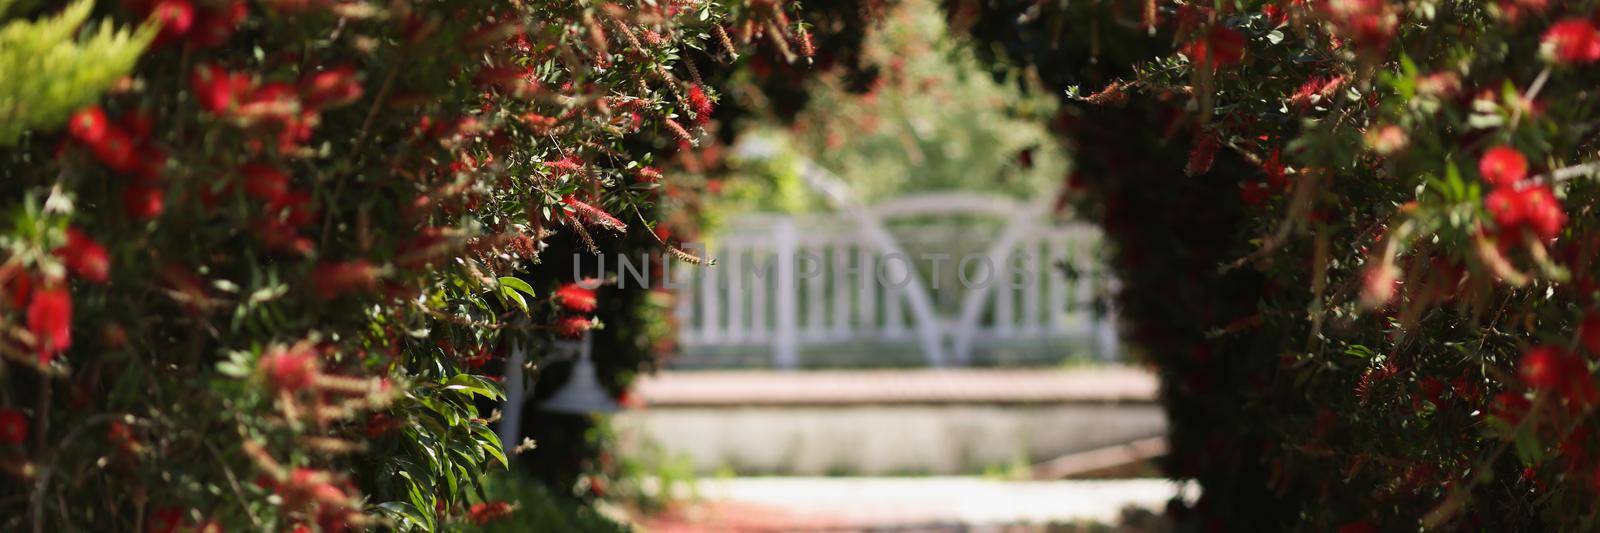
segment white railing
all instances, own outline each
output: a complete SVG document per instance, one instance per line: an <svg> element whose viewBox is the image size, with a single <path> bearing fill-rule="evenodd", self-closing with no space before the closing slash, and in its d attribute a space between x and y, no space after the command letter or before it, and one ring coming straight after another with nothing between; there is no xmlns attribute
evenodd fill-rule
<svg viewBox="0 0 1600 533"><path fill-rule="evenodd" d="M1112 325L1090 305L1111 283L1098 262L1099 229L1086 224L1053 222L1045 202L1025 203L1001 197L966 193L916 195L867 207L845 203L838 212L796 215L748 214L730 219L702 252L719 261L713 268L673 269L677 289L676 313L681 346L690 354L710 348L767 352L774 367L797 368L803 349L878 343L916 344L929 366L972 364L975 348L1007 342L1058 339L1082 340L1099 360L1116 358L1118 347Z"/></svg>

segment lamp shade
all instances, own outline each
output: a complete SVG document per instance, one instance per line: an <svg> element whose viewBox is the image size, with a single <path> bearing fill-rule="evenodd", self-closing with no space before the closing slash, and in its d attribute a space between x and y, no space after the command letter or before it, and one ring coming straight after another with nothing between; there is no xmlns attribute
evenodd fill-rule
<svg viewBox="0 0 1600 533"><path fill-rule="evenodd" d="M578 354L568 380L550 397L538 407L542 410L549 412L576 414L609 413L619 410L619 405L605 390L598 380L596 369L591 357L592 337L586 331L583 338L576 343Z"/></svg>

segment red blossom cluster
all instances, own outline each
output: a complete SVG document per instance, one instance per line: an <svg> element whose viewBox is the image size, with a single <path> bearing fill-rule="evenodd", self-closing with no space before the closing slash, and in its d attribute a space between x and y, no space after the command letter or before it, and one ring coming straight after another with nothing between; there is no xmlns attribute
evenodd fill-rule
<svg viewBox="0 0 1600 533"><path fill-rule="evenodd" d="M554 299L561 309L567 313L557 319L553 327L559 336L572 339L581 338L585 332L593 327L593 319L589 317L596 311L598 302L594 288L599 284L599 280L591 280L562 284L555 292Z"/></svg>
<svg viewBox="0 0 1600 533"><path fill-rule="evenodd" d="M1541 43L1541 51L1547 60L1561 64L1575 65L1592 63L1600 59L1600 33L1590 20L1573 18L1560 21L1550 26L1543 36Z"/></svg>
<svg viewBox="0 0 1600 533"><path fill-rule="evenodd" d="M1566 223L1567 218L1559 201L1547 184L1527 182L1528 164L1524 155L1513 147L1497 146L1480 157L1479 168L1483 181L1494 189L1484 198L1484 204L1500 231L1502 242L1513 243L1522 241L1524 235L1530 234L1540 239L1549 240L1559 235Z"/></svg>

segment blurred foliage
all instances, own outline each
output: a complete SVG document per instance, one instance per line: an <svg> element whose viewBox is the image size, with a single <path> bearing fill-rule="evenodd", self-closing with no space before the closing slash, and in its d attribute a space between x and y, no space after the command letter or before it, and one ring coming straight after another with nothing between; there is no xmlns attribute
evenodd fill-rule
<svg viewBox="0 0 1600 533"><path fill-rule="evenodd" d="M971 191L1028 198L1050 193L1068 168L1066 157L1046 125L1057 109L1055 99L1013 79L994 79L969 46L949 36L943 16L933 1L902 1L886 11L874 30L866 36L861 55L864 63L871 66L870 77L850 72L823 74L811 83L809 101L788 126L767 124L746 134L762 147L760 156L746 157L738 169L747 178L726 184L721 200L727 212L742 210L792 212L825 209L826 205L800 180L799 158L806 158L840 177L863 201L872 202L920 192Z"/></svg>
<svg viewBox="0 0 1600 533"><path fill-rule="evenodd" d="M0 146L10 145L31 128L60 124L72 112L93 102L114 83L130 72L145 48L156 35L157 25L145 24L136 31L117 28L111 20L106 20L79 35L79 29L89 17L94 6L94 0L75 0L59 13L46 15L36 20L14 19L12 11L22 13L29 5L15 0L0 0L0 78Z"/></svg>

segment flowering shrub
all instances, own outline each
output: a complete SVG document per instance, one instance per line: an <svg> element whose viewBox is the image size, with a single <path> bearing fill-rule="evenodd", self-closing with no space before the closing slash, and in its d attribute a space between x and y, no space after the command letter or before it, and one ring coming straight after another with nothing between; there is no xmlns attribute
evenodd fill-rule
<svg viewBox="0 0 1600 533"><path fill-rule="evenodd" d="M806 51L809 35L774 2L441 2L177 0L77 1L64 9L38 2L0 2L0 162L8 224L0 230L3 339L0 343L0 476L0 525L7 529L207 530L389 527L429 530L502 512L470 502L483 474L508 460L477 402L502 394L483 366L509 335L541 339L590 329L593 297L569 290L548 294L555 281L519 274L538 261L544 240L567 234L591 251L624 233L650 235L661 174L637 139L665 137L689 150L702 140L719 96L676 60L688 48L730 59L751 42ZM654 235L649 241L672 255L693 259Z"/></svg>
<svg viewBox="0 0 1600 533"><path fill-rule="evenodd" d="M1205 496L1179 516L1203 527L1366 531L1432 528L1583 530L1595 527L1590 503L1600 489L1595 421L1596 261L1593 109L1588 102L1600 56L1595 1L1294 0L1227 2L1126 1L1089 3L949 2L952 22L988 42L1002 64L1026 66L1064 93L1060 130L1079 155L1079 168L1069 180L1084 214L1099 217L1118 246L1117 259L1125 285L1120 301L1134 340L1161 369L1173 425L1172 475L1201 480Z"/></svg>

